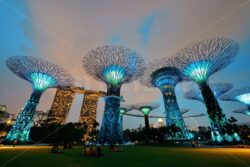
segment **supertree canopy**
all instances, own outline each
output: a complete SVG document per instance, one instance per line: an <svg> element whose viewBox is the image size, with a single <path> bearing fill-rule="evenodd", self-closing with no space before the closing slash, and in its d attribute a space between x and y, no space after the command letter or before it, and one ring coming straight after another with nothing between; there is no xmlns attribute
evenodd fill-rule
<svg viewBox="0 0 250 167"><path fill-rule="evenodd" d="M33 87L33 91L29 99L19 115L15 123L9 133L7 134L6 139L8 141L18 140L20 142L29 142L30 140L29 136L30 130L32 123L33 117L42 94L46 89L56 87L66 87L71 85L74 81L71 75L65 70L59 66L37 57L27 56L18 56L14 57L7 58L6 64L9 69L18 76L26 80L31 83Z"/></svg>
<svg viewBox="0 0 250 167"><path fill-rule="evenodd" d="M250 112L250 87L245 87L243 88L237 89L230 91L219 98L222 100L229 101L237 101L247 106L247 107Z"/></svg>
<svg viewBox="0 0 250 167"><path fill-rule="evenodd" d="M177 134L174 138L176 140L184 140L189 139L189 134L184 121L181 114L177 101L177 99L175 93L175 88L178 83L184 81L188 81L189 79L185 76L182 73L176 65L176 61L174 57L169 57L171 58L164 58L153 62L148 65L141 80L144 85L151 87L156 87L161 90L163 96L165 108L166 120L167 126L171 126L174 125L180 128L181 132Z"/></svg>
<svg viewBox="0 0 250 167"><path fill-rule="evenodd" d="M210 86L213 92L216 99L220 98L219 97L233 88L233 85L230 83L226 83L220 82L222 83L216 83L210 84ZM196 88L198 89L193 88L195 89L192 89L185 93L185 98L192 100L197 100L203 103L204 103L203 97L201 92L200 89Z"/></svg>
<svg viewBox="0 0 250 167"><path fill-rule="evenodd" d="M209 76L221 70L230 64L238 53L239 51L239 45L235 41L225 38L213 38L215 39L210 39L197 42L181 50L177 53L175 58L178 66L185 75L194 81L199 85L207 110L209 117L211 120L211 124L213 124L212 135L212 139L215 141L220 142L227 138L228 135L221 131L225 126L227 122L226 116L223 113L215 96L208 83Z"/></svg>
<svg viewBox="0 0 250 167"><path fill-rule="evenodd" d="M250 111L246 108L242 108L232 111L234 113L243 114L249 116L250 116Z"/></svg>
<svg viewBox="0 0 250 167"><path fill-rule="evenodd" d="M96 79L103 81L107 86L107 95L105 98L105 109L101 129L99 135L99 142L104 143L106 142L112 144L119 142L122 142L122 134L119 122L120 106L120 88L123 83L127 83L141 76L145 68L145 64L143 60L136 52L121 46L117 46L105 45L106 46L95 48L97 49L92 50L84 57L83 62L83 66L87 72L89 74Z"/></svg>
<svg viewBox="0 0 250 167"><path fill-rule="evenodd" d="M150 112L159 107L160 105L157 103L142 103L134 105L133 104L132 108L140 111L144 114L145 122L145 128L148 133L150 129L149 122L149 116Z"/></svg>

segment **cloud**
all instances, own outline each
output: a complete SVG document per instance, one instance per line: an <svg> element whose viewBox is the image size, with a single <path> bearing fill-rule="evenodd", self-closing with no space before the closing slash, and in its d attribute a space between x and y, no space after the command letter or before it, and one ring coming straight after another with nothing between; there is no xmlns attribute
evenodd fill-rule
<svg viewBox="0 0 250 167"><path fill-rule="evenodd" d="M150 37L156 22L157 18L160 14L158 11L152 14L145 16L141 25L139 26L138 31L141 34L143 43L145 44L143 45L147 45L149 41Z"/></svg>

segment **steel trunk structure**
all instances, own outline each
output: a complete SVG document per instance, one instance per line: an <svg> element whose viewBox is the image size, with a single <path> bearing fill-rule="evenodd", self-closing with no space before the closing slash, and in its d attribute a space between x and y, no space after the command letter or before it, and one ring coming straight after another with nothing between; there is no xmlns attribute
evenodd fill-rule
<svg viewBox="0 0 250 167"><path fill-rule="evenodd" d="M105 98L105 106L102 123L98 139L100 143L110 143L108 144L122 143L123 139L121 124L119 123L120 107L120 103L121 99L120 94L120 89L123 83L127 83L135 79L139 76L141 76L145 67L145 64L142 58L135 52L129 49L120 46L104 45L106 46L95 48L97 49L92 50L84 57L83 62L83 66L88 74L89 74L95 79L103 81L107 86L107 95Z"/></svg>
<svg viewBox="0 0 250 167"><path fill-rule="evenodd" d="M141 81L145 85L151 87L156 87L161 90L163 96L165 109L166 119L167 126L171 126L174 125L182 130L181 131L181 132L177 134L174 138L176 140L185 140L190 139L190 136L185 124L184 120L182 117L175 93L175 88L178 83L184 81L188 80L181 72L177 67L175 64L176 64L175 60L172 58L162 58L164 59L157 60L149 64L146 69L143 77Z"/></svg>
<svg viewBox="0 0 250 167"><path fill-rule="evenodd" d="M18 56L14 57L7 58L6 64L8 68L21 78L26 80L31 83L33 87L33 91L29 99L19 115L18 116L15 123L10 131L6 136L5 140L10 141L18 140L20 142L29 142L30 140L29 136L30 130L35 112L41 96L44 91L49 88L58 87L66 87L72 84L74 80L68 72L62 68L54 64L42 59L37 57L27 56Z"/></svg>
<svg viewBox="0 0 250 167"><path fill-rule="evenodd" d="M176 56L174 57L179 67L184 74L198 84L199 87L206 106L212 128L212 140L216 142L221 142L225 140L230 142L232 137L233 137L236 141L240 139L236 133L231 137L227 137L229 136L221 130L226 127L227 119L223 113L215 96L208 83L208 78L213 74L221 70L230 64L235 58L239 51L239 45L235 41L225 38L214 38L197 42L177 52Z"/></svg>

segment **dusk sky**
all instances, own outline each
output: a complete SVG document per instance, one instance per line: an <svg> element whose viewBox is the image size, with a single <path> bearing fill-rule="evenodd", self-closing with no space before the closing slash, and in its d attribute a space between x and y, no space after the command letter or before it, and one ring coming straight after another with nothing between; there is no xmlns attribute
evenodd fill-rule
<svg viewBox="0 0 250 167"><path fill-rule="evenodd" d="M211 76L209 80L210 83L221 82L231 82L235 88L250 86L250 1L246 0L104 0L5 0L0 0L0 74L1 78L0 91L0 104L6 104L10 113L18 114L33 90L30 83L15 76L5 65L5 61L9 56L24 55L42 57L67 69L76 79L75 85L85 87L86 89L107 91L105 84L91 78L84 70L82 66L82 58L92 49L107 44L113 44L125 46L136 51L144 58L146 63L157 59L174 55L178 50L195 41L216 37L228 37L238 42L240 46L240 52L233 63L221 71ZM121 94L129 105L144 102L160 102L160 108L153 111L151 115L163 115L164 107L162 96L158 89L145 87L137 81L123 85ZM177 97L180 108L187 108L191 111L187 115L206 113L205 105L197 101L188 100L183 97L183 93L197 85L192 82L179 84L176 88ZM222 108L228 117L233 116L240 122L249 122L250 118L244 115L231 113L233 110L243 107L241 103L219 101ZM52 104L56 89L49 89L43 94L38 107L39 110L48 110ZM76 95L67 121L78 121L83 95ZM124 116L124 128L137 128L140 124L144 125L144 119ZM185 119L186 124L190 127L209 125L207 116L202 118ZM98 121L101 122L104 106L104 100L100 98L98 106ZM156 123L157 119L151 119L150 122ZM130 113L138 113L137 110Z"/></svg>

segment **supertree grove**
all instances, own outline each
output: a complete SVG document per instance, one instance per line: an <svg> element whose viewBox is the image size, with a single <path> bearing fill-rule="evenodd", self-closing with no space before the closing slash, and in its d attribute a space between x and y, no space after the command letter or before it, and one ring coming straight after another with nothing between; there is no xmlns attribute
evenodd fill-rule
<svg viewBox="0 0 250 167"><path fill-rule="evenodd" d="M150 112L151 112L156 109L160 106L158 103L142 103L134 105L133 104L132 108L142 112L144 116L145 120L145 128L147 132L148 134L150 129L149 122L149 116Z"/></svg>
<svg viewBox="0 0 250 167"><path fill-rule="evenodd" d="M175 59L179 67L183 73L185 75L197 83L201 91L203 99L207 109L207 112L211 121L210 122L213 128L211 134L213 141L218 142L227 141L231 141L231 137L229 140L228 134L223 131L228 121L226 117L223 113L215 96L209 85L208 80L209 76L221 70L227 66L232 63L239 51L239 45L234 41L230 39L224 38L215 38L211 39L200 41L182 49L176 54ZM234 133L233 136L235 140L239 140L238 134Z"/></svg>
<svg viewBox="0 0 250 167"><path fill-rule="evenodd" d="M27 101L25 106L20 113L17 118L15 123L10 131L6 136L5 140L12 141L16 140L20 142L29 142L30 140L29 136L30 130L35 112L41 96L44 91L49 88L60 87L66 87L72 85L74 81L73 77L65 70L59 66L37 57L27 56L17 56L15 57L11 57L6 60L6 64L9 69L15 74L25 80L26 80L32 84L33 90L29 100Z"/></svg>
<svg viewBox="0 0 250 167"><path fill-rule="evenodd" d="M141 80L141 82L145 85L149 87L155 87L161 90L163 96L165 109L166 119L167 126L171 126L174 125L181 129L181 132L177 134L174 138L176 140L185 140L190 139L189 134L184 121L182 117L175 93L175 88L178 83L184 81L188 81L189 79L181 73L181 72L176 65L175 58L173 57L169 57L171 58L164 58L153 62L148 65Z"/></svg>
<svg viewBox="0 0 250 167"><path fill-rule="evenodd" d="M250 87L243 87L245 88L236 89L232 90L225 94L220 97L221 100L228 101L237 101L241 103L247 107L250 112Z"/></svg>
<svg viewBox="0 0 250 167"><path fill-rule="evenodd" d="M99 142L113 144L122 142L122 134L119 122L120 108L120 103L121 99L120 94L120 89L123 83L127 83L141 76L144 70L145 66L144 60L139 56L136 52L124 47L120 46L104 45L106 46L95 48L97 49L92 50L84 57L83 62L83 66L88 74L89 74L95 79L103 81L107 86L107 95L105 98L105 109L104 113L101 127L100 132L98 138Z"/></svg>
<svg viewBox="0 0 250 167"><path fill-rule="evenodd" d="M211 89L213 92L216 99L220 98L219 97L233 88L233 85L230 83L226 83L220 82L222 83L216 83L210 84ZM200 89L196 88L198 89L192 89L186 92L184 96L185 96L185 98L192 100L197 100L203 103L204 103L203 97L201 92Z"/></svg>

